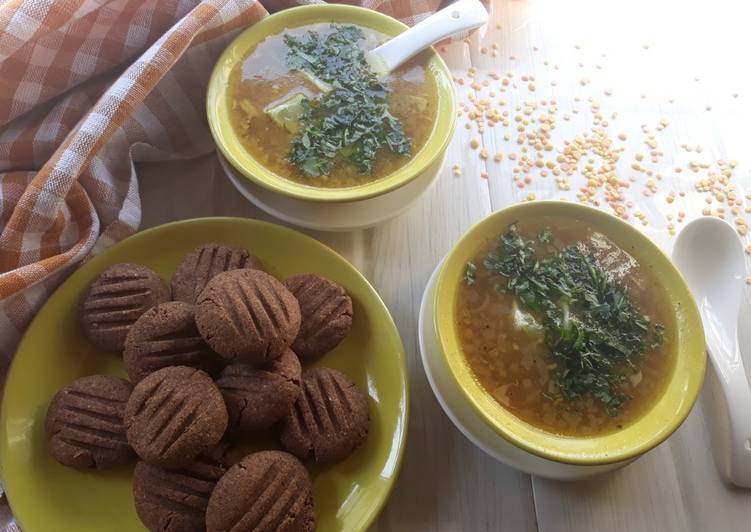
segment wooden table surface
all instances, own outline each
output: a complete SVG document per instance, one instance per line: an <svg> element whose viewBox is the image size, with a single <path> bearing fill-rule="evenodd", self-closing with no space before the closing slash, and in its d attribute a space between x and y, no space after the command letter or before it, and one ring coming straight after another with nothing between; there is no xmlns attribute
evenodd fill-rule
<svg viewBox="0 0 751 532"><path fill-rule="evenodd" d="M529 174L532 182L520 189L512 177L522 153L515 116L529 119L545 113L555 118L550 151L540 150L542 160L554 162L568 141L593 135L592 127L602 127L615 146L624 147L617 165L617 177L630 184L620 202L631 220L669 251L671 243L669 224L680 230L679 213L684 212L686 221L702 214L702 209L724 209L728 220L747 219L745 190L750 184L749 166L741 159L750 148L751 88L747 63L749 20L742 2L559 0L544 1L494 0L493 20L484 34L446 47L442 54L463 85L457 85L460 103L469 103L470 95L491 101L491 108L508 111L508 127L501 123L480 133L464 113L448 153L448 160L435 186L404 215L373 229L344 234L309 233L345 255L368 277L386 302L398 326L407 351L411 385L409 436L400 479L375 529L380 532L403 531L639 531L738 531L751 529L751 492L724 486L713 462L705 414L708 397L707 389L687 421L669 440L625 469L591 480L571 483L546 480L515 471L477 450L448 420L432 394L419 359L416 329L420 301L428 276L444 254L470 225L497 209L529 197L577 200L577 194L588 183L582 172L591 156L595 170L602 165L599 155L585 154L578 168L562 182L546 167L519 170L522 179ZM145 227L183 218L214 215L232 215L271 219L247 203L235 190L211 158L181 166L179 191L158 164L140 168ZM603 209L613 212L603 197L603 187L596 182L592 193ZM697 182L713 175L715 192L697 191ZM727 202L734 184L737 216ZM471 66L477 70L474 89L467 72ZM730 178L721 177L737 157ZM501 84L508 72L514 74L508 85ZM490 154L486 161L479 156L482 147ZM481 143L476 151L470 147L472 138ZM501 163L492 159L497 152L504 154ZM526 152L535 161L536 148ZM543 125L538 119L527 130Z"/></svg>

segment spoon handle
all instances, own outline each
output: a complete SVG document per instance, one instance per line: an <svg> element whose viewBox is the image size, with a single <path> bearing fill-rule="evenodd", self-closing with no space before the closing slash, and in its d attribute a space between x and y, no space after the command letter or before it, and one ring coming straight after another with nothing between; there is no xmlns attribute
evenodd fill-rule
<svg viewBox="0 0 751 532"><path fill-rule="evenodd" d="M480 0L459 0L434 14L375 49L370 53L379 57L382 69L386 72L391 72L413 56L434 43L454 34L484 25L488 20L488 14Z"/></svg>
<svg viewBox="0 0 751 532"><path fill-rule="evenodd" d="M704 329L709 333L707 337L710 357L725 397L730 431L726 459L728 460L726 473L730 481L738 486L751 488L751 387L747 378L740 351L736 334L730 344L719 339L725 335L719 335L710 325Z"/></svg>

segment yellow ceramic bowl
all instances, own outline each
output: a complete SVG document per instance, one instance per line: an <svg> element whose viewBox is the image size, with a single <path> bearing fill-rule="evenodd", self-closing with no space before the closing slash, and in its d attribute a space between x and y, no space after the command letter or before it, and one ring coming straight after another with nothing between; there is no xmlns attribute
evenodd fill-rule
<svg viewBox="0 0 751 532"><path fill-rule="evenodd" d="M705 373L706 357L703 330L695 302L683 278L667 256L648 238L628 223L599 210L567 202L542 201L519 204L501 210L489 216L470 229L448 254L439 274L435 292L435 325L445 362L463 395L472 408L499 437L536 456L567 464L600 465L621 462L641 455L665 440L685 419L697 398ZM499 237L512 222L544 215L563 216L580 220L602 232L654 273L674 310L674 328L677 332L674 348L675 363L664 392L648 411L621 430L600 436L581 438L556 435L539 429L523 421L499 404L476 380L461 350L454 315L458 291L466 265L486 242Z"/></svg>
<svg viewBox="0 0 751 532"><path fill-rule="evenodd" d="M402 186L424 173L443 155L453 134L456 118L456 105L451 73L441 57L432 50L425 51L420 56L435 84L438 97L438 110L433 129L422 149L413 156L410 161L397 171L380 179L359 186L332 189L303 185L280 176L261 165L242 145L230 121L227 90L231 73L236 65L265 38L282 32L286 29L317 23L349 23L373 29L388 35L397 35L408 27L395 19L372 10L344 5L322 5L305 6L281 11L255 24L240 34L220 56L210 79L207 96L207 113L212 134L219 150L236 169L253 182L277 193L298 199L321 202L345 202L361 200L386 193Z"/></svg>
<svg viewBox="0 0 751 532"><path fill-rule="evenodd" d="M344 341L318 363L344 372L368 394L371 411L371 428L368 440L347 459L332 465L311 468L319 532L365 530L373 522L389 495L399 470L407 429L408 398L405 356L399 334L385 306L367 280L346 260L322 244L298 232L272 224L245 219L209 218L172 223L139 233L90 260L61 285L36 316L19 347L6 382L0 418L0 460L4 487L14 513L25 532L124 532L145 530L136 515L131 489L132 465L112 472L81 472L58 464L47 454L44 422L49 401L58 390L80 376L103 373L125 376L120 357L94 349L78 329L76 306L89 284L105 267L118 262L143 263L168 280L183 255L204 242L217 241L247 248L263 260L269 272L282 279L297 273L315 272L339 282L354 299L353 329ZM268 442L253 442L256 448Z"/></svg>

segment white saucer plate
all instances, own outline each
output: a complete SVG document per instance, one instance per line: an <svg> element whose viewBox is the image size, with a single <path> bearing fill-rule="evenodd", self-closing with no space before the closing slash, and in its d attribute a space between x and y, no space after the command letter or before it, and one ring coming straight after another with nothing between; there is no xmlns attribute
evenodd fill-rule
<svg viewBox="0 0 751 532"><path fill-rule="evenodd" d="M373 227L404 212L430 188L439 174L445 159L445 154L419 176L403 186L390 192L368 199L350 202L330 203L301 200L284 196L264 188L254 183L240 173L219 153L219 159L227 176L237 190L254 205L279 220L304 228L323 231L342 232Z"/></svg>

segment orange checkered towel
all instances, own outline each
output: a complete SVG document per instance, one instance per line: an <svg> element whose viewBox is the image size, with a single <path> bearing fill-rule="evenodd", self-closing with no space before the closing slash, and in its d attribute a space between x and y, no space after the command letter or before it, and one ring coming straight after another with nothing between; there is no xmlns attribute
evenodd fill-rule
<svg viewBox="0 0 751 532"><path fill-rule="evenodd" d="M26 326L50 293L82 260L137 231L142 216L135 162L188 159L211 153L215 149L205 119L204 94L211 69L219 54L237 33L274 10L314 0L64 0L0 0L0 377L7 365ZM349 0L396 17L411 25L441 6L443 0Z"/></svg>

